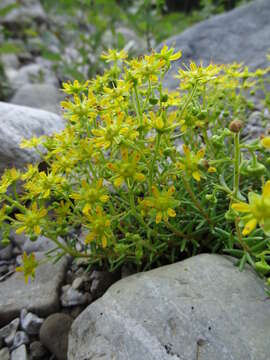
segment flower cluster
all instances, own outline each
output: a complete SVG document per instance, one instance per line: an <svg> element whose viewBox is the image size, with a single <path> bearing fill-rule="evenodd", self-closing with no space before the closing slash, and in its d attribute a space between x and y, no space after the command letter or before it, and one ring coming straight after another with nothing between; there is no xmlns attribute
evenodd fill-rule
<svg viewBox="0 0 270 360"><path fill-rule="evenodd" d="M67 97L62 104L67 127L60 133L52 136L25 140L21 146L35 148L42 158L43 166L30 164L23 170L9 169L3 174L0 184L0 221L3 238L8 241L11 229L30 237L34 241L40 234L50 238L56 245L58 258L67 253L76 258L83 257L91 264L103 265L112 270L126 262L135 263L140 270L167 263L204 251L227 252L241 258L241 264L248 262L258 270L261 264L268 264L268 255L270 224L270 177L269 158L270 138L265 134L260 138L248 143L240 133L245 126L244 120L253 107L252 94L264 90L263 79L270 69L263 69L252 72L238 64L205 66L192 63L178 71L179 85L177 91L171 92L163 88L163 79L173 62L181 57L181 53L165 47L158 53L154 52L139 59L128 60L127 52L111 50L103 54L103 59L112 65L103 75L82 83L76 81L62 85ZM25 272L26 277L33 276L37 264L34 257L24 255L24 266L18 269ZM72 231L76 226L86 233L83 246L77 246L77 239ZM245 96L246 92L250 95L248 101Z"/></svg>

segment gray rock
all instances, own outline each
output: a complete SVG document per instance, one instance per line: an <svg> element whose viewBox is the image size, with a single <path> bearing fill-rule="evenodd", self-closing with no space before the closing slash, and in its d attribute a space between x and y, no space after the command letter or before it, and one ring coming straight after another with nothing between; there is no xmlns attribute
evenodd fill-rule
<svg viewBox="0 0 270 360"><path fill-rule="evenodd" d="M59 83L55 75L47 68L39 64L32 63L34 64L29 64L21 67L20 69L13 72L6 72L9 82L12 88L16 90L22 87L26 84L49 84L58 87Z"/></svg>
<svg viewBox="0 0 270 360"><path fill-rule="evenodd" d="M30 344L30 355L32 360L40 360L45 358L45 356L47 360L48 356L48 352L46 348L42 345L40 341L34 341L34 342Z"/></svg>
<svg viewBox="0 0 270 360"><path fill-rule="evenodd" d="M0 338L3 339L7 346L11 346L13 342L15 335L19 326L20 320L19 318L16 318L7 325L0 329Z"/></svg>
<svg viewBox="0 0 270 360"><path fill-rule="evenodd" d="M83 305L90 303L92 299L91 295L86 293L82 293L68 285L62 288L63 292L62 290L61 301L61 305L64 307L70 307L74 306Z"/></svg>
<svg viewBox="0 0 270 360"><path fill-rule="evenodd" d="M21 149L20 144L23 138L29 139L34 136L49 135L55 132L60 132L64 127L64 120L55 114L41 110L0 102L0 121L1 125L0 130L0 175L6 167L22 167L26 164L38 160L38 155L31 149Z"/></svg>
<svg viewBox="0 0 270 360"><path fill-rule="evenodd" d="M269 63L266 58L266 55L270 46L270 36L269 38L270 26L269 18L270 16L270 4L269 0L256 0L245 6L240 7L230 12L215 16L207 20L197 24L188 29L181 34L172 37L164 42L169 46L173 46L178 50L182 50L183 56L177 61L173 65L166 78L165 85L171 89L175 89L179 82L174 76L177 72L177 68L184 63L188 64L190 60L207 64L211 61L215 63L223 63L242 62L254 69L261 67L267 67Z"/></svg>
<svg viewBox="0 0 270 360"><path fill-rule="evenodd" d="M11 26L18 24L27 23L34 20L38 22L42 22L46 21L47 17L45 12L38 0L20 0L19 2L16 0L1 0L0 9L4 8L5 6L12 5L17 5L3 17L0 18L0 23L7 24Z"/></svg>
<svg viewBox="0 0 270 360"><path fill-rule="evenodd" d="M44 317L58 310L59 306L59 302L58 291L65 277L67 262L66 257L55 264L49 263L45 263L39 266L36 271L36 278L27 284L25 284L22 273L16 273L11 276L5 281L0 283L0 325L4 325L19 315L22 309L26 309L36 314L41 317ZM36 253L36 257L39 261L44 258L44 253Z"/></svg>
<svg viewBox="0 0 270 360"><path fill-rule="evenodd" d="M1 243L1 238L0 240L0 260L8 260L12 259L13 255L13 248L12 244L6 246L2 248L1 247L2 246Z"/></svg>
<svg viewBox="0 0 270 360"><path fill-rule="evenodd" d="M137 360L192 360L265 360L269 358L270 338L270 302L265 291L263 281L248 267L242 273L233 264L233 259L217 255L202 254L172 265L165 266L151 271L130 276L116 283L106 292L104 296L93 303L82 312L74 322L70 331L68 360L98 359Z"/></svg>
<svg viewBox="0 0 270 360"><path fill-rule="evenodd" d="M27 360L29 359L28 356L27 352L26 347L25 345L21 345L21 346L17 348L11 352L11 360Z"/></svg>
<svg viewBox="0 0 270 360"><path fill-rule="evenodd" d="M3 347L0 351L0 359L3 360L10 360L10 355L9 350L6 346L4 349Z"/></svg>
<svg viewBox="0 0 270 360"><path fill-rule="evenodd" d="M120 279L121 274L118 272L113 273L106 271L98 271L94 270L91 275L90 278L92 281L90 290L91 294L95 299L103 295L106 290L115 282Z"/></svg>
<svg viewBox="0 0 270 360"><path fill-rule="evenodd" d="M72 288L75 290L81 290L83 288L84 282L85 281L84 277L77 277L77 279L76 277L72 283Z"/></svg>
<svg viewBox="0 0 270 360"><path fill-rule="evenodd" d="M0 276L8 272L9 270L9 266L5 264L4 265L0 265Z"/></svg>
<svg viewBox="0 0 270 360"><path fill-rule="evenodd" d="M40 330L40 340L43 345L47 348L55 355L58 360L66 360L67 356L68 340L68 334L73 321L71 317L65 314L59 313L55 313L57 314L50 315L44 322Z"/></svg>
<svg viewBox="0 0 270 360"><path fill-rule="evenodd" d="M24 251L28 254L32 253L33 252L45 252L55 248L55 244L49 239L44 236L39 236L35 241L31 241L29 237L27 237L27 239L25 243L23 244L22 249Z"/></svg>
<svg viewBox="0 0 270 360"><path fill-rule="evenodd" d="M117 47L118 43L115 43L115 39L117 39L119 35L123 38L125 46L125 50L129 51L130 54L136 55L140 55L144 54L147 50L147 45L144 39L139 37L133 29L123 26L117 26L115 30L115 34L114 34L109 30L106 31L103 36L102 41L103 45L104 45L108 48L113 48Z"/></svg>
<svg viewBox="0 0 270 360"><path fill-rule="evenodd" d="M259 139L261 135L265 133L265 128L262 123L262 119L263 115L260 111L253 111L255 112L251 113L244 127L242 132L242 136L246 138L248 140L252 140Z"/></svg>
<svg viewBox="0 0 270 360"><path fill-rule="evenodd" d="M21 324L22 329L26 331L27 334L31 335L35 335L39 334L39 331L42 324L44 320L36 315L30 312L26 312L28 311L25 309L23 309L20 316Z"/></svg>
<svg viewBox="0 0 270 360"><path fill-rule="evenodd" d="M36 108L48 111L59 114L60 112L60 103L61 97L56 87L50 84L26 84L19 89L12 98L10 102L14 104Z"/></svg>
<svg viewBox="0 0 270 360"><path fill-rule="evenodd" d="M15 336L14 338L13 345L13 349L17 348L24 344L29 344L29 336L25 333L27 332L22 331L18 331Z"/></svg>
<svg viewBox="0 0 270 360"><path fill-rule="evenodd" d="M17 55L13 54L1 54L0 59L0 61L3 65L5 69L8 68L14 69L18 69L19 65L19 61Z"/></svg>

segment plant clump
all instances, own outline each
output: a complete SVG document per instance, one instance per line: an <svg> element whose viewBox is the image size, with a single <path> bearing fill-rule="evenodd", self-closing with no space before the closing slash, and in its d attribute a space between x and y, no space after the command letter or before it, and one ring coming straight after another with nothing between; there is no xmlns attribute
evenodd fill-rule
<svg viewBox="0 0 270 360"><path fill-rule="evenodd" d="M25 170L7 169L0 182L0 201L2 205L0 216L3 242L8 242L11 230L28 235L33 242L42 234L55 243L55 248L48 255L56 260L67 254L75 258L84 258L87 264L105 267L112 271L124 263L132 263L142 270L169 263L203 252L226 253L236 256L241 269L247 262L264 276L270 273L270 163L269 159L270 138L262 134L262 138L247 141L241 133L246 126L248 113L253 109L251 96L264 89L264 76L270 69L251 71L239 64L202 66L192 62L178 71L179 88L170 94L163 86L163 80L172 62L181 58L181 53L164 46L160 53L153 52L138 59L127 60L127 53L111 50L102 57L113 65L103 75L82 83L76 81L64 84L63 90L68 96L62 104L67 126L62 133L51 136L23 140L22 147L34 147L41 157L46 168L31 164ZM33 276L37 261L25 255L24 259L26 276ZM81 228L86 235L83 242L74 233L74 228Z"/></svg>

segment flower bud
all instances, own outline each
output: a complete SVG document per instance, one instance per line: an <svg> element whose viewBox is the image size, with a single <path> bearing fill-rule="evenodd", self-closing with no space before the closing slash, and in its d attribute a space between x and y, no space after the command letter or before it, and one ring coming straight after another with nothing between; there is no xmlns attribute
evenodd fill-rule
<svg viewBox="0 0 270 360"><path fill-rule="evenodd" d="M229 127L230 131L234 133L239 133L240 131L243 127L243 121L239 120L234 120L230 123Z"/></svg>

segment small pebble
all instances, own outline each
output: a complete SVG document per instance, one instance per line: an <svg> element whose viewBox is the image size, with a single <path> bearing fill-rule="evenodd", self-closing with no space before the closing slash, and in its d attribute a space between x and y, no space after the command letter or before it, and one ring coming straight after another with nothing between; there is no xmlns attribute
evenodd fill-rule
<svg viewBox="0 0 270 360"><path fill-rule="evenodd" d="M29 337L26 332L22 331L18 331L15 336L14 338L13 345L13 349L17 348L24 344L29 344Z"/></svg>
<svg viewBox="0 0 270 360"><path fill-rule="evenodd" d="M69 307L73 306L84 305L91 302L92 298L90 294L84 293L84 294L74 289L68 285L68 286L69 287L65 286L62 288L63 292L61 296L61 305L64 307Z"/></svg>
<svg viewBox="0 0 270 360"><path fill-rule="evenodd" d="M19 318L14 319L14 320L4 327L0 329L0 338L4 339L5 342L7 346L11 346L13 342L15 335L19 326L20 320Z"/></svg>
<svg viewBox="0 0 270 360"><path fill-rule="evenodd" d="M72 287L74 290L78 290L82 289L84 282L84 278L82 277L77 277L77 279L76 277L72 283Z"/></svg>
<svg viewBox="0 0 270 360"><path fill-rule="evenodd" d="M11 352L11 360L28 360L28 357L26 347L25 345L21 345L21 346L17 348Z"/></svg>
<svg viewBox="0 0 270 360"><path fill-rule="evenodd" d="M34 360L40 360L46 358L44 357L48 358L48 352L46 348L42 345L40 341L34 341L34 342L30 344L30 351L31 359Z"/></svg>
<svg viewBox="0 0 270 360"><path fill-rule="evenodd" d="M10 360L10 356L9 349L6 347L5 347L1 349L0 352L0 359L3 360Z"/></svg>
<svg viewBox="0 0 270 360"><path fill-rule="evenodd" d="M28 311L24 309L21 312L21 317L20 315L21 321L21 325L22 329L26 331L28 335L37 335L44 320L36 315L30 312L26 312Z"/></svg>

